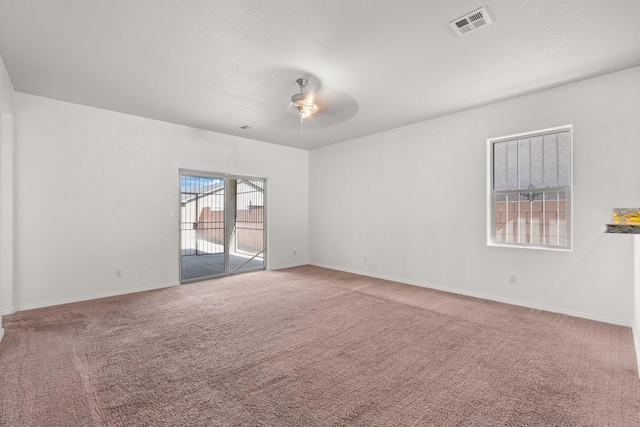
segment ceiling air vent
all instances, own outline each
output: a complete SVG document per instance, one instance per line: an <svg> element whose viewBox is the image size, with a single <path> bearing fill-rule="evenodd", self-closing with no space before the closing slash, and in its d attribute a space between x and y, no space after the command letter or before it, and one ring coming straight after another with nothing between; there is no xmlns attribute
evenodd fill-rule
<svg viewBox="0 0 640 427"><path fill-rule="evenodd" d="M493 22L486 9L483 7L479 9L469 13L466 15L451 22L450 25L459 36L463 36L478 29L485 27Z"/></svg>
<svg viewBox="0 0 640 427"><path fill-rule="evenodd" d="M251 131L255 128L246 124L243 124L239 126L239 130L240 129L247 131Z"/></svg>

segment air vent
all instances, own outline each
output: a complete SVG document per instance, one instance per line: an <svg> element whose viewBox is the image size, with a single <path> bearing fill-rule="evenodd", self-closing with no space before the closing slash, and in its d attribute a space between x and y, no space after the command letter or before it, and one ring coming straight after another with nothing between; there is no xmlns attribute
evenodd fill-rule
<svg viewBox="0 0 640 427"><path fill-rule="evenodd" d="M483 7L479 9L469 13L466 15L451 22L450 25L459 36L463 36L478 29L485 27L493 22L486 9Z"/></svg>
<svg viewBox="0 0 640 427"><path fill-rule="evenodd" d="M239 128L246 131L250 131L254 130L254 127L244 124L242 125L240 125Z"/></svg>

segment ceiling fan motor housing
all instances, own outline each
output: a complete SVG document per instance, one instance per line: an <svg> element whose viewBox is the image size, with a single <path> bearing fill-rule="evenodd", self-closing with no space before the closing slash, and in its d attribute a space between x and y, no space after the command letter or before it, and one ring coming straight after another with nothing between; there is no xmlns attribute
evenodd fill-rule
<svg viewBox="0 0 640 427"><path fill-rule="evenodd" d="M298 106L298 105L306 103L306 95L302 93L298 94L294 94L292 97L291 95L291 104L294 106Z"/></svg>
<svg viewBox="0 0 640 427"><path fill-rule="evenodd" d="M299 94L295 94L291 96L289 109L293 112L299 115L302 120L309 117L313 114L318 111L318 107L313 102L309 101L306 94L302 93L302 89L308 84L307 80L301 78L296 80L296 82L301 91Z"/></svg>

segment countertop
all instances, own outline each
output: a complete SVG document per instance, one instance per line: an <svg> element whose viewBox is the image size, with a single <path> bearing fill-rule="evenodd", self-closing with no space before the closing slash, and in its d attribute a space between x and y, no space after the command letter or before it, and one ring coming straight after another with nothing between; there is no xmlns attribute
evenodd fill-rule
<svg viewBox="0 0 640 427"><path fill-rule="evenodd" d="M640 234L640 223L632 223L622 221L618 222L614 222L605 224L605 233L633 234Z"/></svg>
<svg viewBox="0 0 640 427"><path fill-rule="evenodd" d="M630 213L640 212L640 209L636 208L613 208L614 218L619 219L620 220L605 224L605 233L634 234L640 234L640 222L634 221L625 221L624 218L626 214L628 218Z"/></svg>

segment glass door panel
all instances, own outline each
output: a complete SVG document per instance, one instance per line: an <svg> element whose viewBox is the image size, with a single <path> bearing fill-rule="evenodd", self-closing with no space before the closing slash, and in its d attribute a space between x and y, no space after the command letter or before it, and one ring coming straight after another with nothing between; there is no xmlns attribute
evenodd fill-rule
<svg viewBox="0 0 640 427"><path fill-rule="evenodd" d="M225 250L224 239L225 229L224 225L225 209L225 178L218 177L187 175L181 175L181 280L185 280L222 274L225 272Z"/></svg>
<svg viewBox="0 0 640 427"><path fill-rule="evenodd" d="M230 246L230 268L232 272L260 269L264 268L264 247L265 243L264 226L264 180L254 179L238 179L235 184L235 223L233 229L233 234Z"/></svg>

